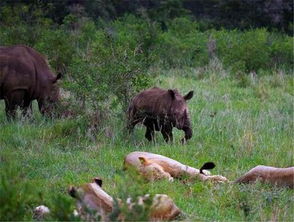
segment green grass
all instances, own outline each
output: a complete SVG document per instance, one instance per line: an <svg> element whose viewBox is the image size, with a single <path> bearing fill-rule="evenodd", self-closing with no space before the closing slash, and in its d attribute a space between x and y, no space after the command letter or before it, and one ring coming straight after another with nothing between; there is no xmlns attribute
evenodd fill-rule
<svg viewBox="0 0 294 222"><path fill-rule="evenodd" d="M194 89L194 96L188 104L193 126L193 136L187 145L182 146L179 141L183 133L174 128L175 140L174 144L165 144L161 135L157 132L155 144L147 142L144 137L144 127L137 127L133 136L126 137L122 119L113 119L108 128L112 136L107 136L103 133L94 136L89 129L85 118L47 120L40 116L35 106L35 114L32 120L21 120L10 123L6 121L3 100L0 105L0 165L2 182L0 193L4 195L1 201L0 219L31 219L32 209L36 206L44 204L53 209L57 197L64 198L71 203L75 202L67 194L68 185L77 185L88 182L95 176L103 177L105 190L111 195L119 197L128 192L149 193L167 193L185 214L185 220L202 220L241 221L271 220L294 221L293 204L293 190L281 189L261 184L247 185L220 184L216 185L200 182L188 183L160 181L147 184L137 183L122 171L123 157L134 150L143 150L168 156L181 162L199 168L205 161L214 161L217 167L211 173L224 175L232 181L253 167L260 164L281 167L293 166L293 76L266 76L255 79L247 77L247 87L240 87L240 81L225 74L214 73L201 76L194 70L168 70L156 80L158 86L166 88L178 88L183 94ZM9 183L8 188L3 185L3 181ZM9 216L8 212L16 212Z"/></svg>

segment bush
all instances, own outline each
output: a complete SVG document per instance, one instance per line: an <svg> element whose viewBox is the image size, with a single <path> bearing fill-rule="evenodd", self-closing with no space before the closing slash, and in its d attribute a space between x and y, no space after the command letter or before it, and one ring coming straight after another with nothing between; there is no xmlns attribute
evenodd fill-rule
<svg viewBox="0 0 294 222"><path fill-rule="evenodd" d="M241 72L249 72L253 71L258 72L258 70L263 69L267 70L270 68L276 68L285 66L291 69L293 62L293 38L279 34L270 33L265 29L256 29L242 32L237 30L229 31L224 30L211 32L216 41L217 49L217 55L224 64L226 68L232 68L234 73Z"/></svg>
<svg viewBox="0 0 294 222"><path fill-rule="evenodd" d="M23 178L17 170L16 166L12 166L5 162L6 166L1 168L2 176L1 174L0 187L0 219L2 221L20 221L30 219L28 213L28 208L32 207L32 203L34 203L36 196L33 191L33 187L27 182Z"/></svg>
<svg viewBox="0 0 294 222"><path fill-rule="evenodd" d="M159 64L160 62L167 68L171 67L173 68L177 67L190 66L202 66L207 65L209 60L208 55L206 44L207 44L207 36L205 33L199 32L197 23L191 21L190 19L184 17L182 18L177 18L173 20L168 23L168 31L161 34L159 39L159 43L156 48L156 53L160 59Z"/></svg>
<svg viewBox="0 0 294 222"><path fill-rule="evenodd" d="M227 31L223 30L214 32L213 35L216 39L217 51L217 55L222 61L227 68L232 66L233 72L244 72L257 71L260 69L266 68L269 62L269 46L267 41L268 37L268 32L264 29L257 29L244 32L241 32L236 30L232 31Z"/></svg>
<svg viewBox="0 0 294 222"><path fill-rule="evenodd" d="M289 69L293 69L293 60L294 62L293 53L293 37L288 36L286 35L282 35L278 33L271 33L269 37L270 50L271 64L273 64L278 68L282 67L285 68Z"/></svg>
<svg viewBox="0 0 294 222"><path fill-rule="evenodd" d="M0 15L1 19L0 24L0 45L4 45L25 44L30 46L34 46L34 45L38 40L42 34L43 31L51 27L52 21L49 19L42 16L43 12L40 7L34 7L27 5L20 5L22 4L12 7L6 6L0 7Z"/></svg>
<svg viewBox="0 0 294 222"><path fill-rule="evenodd" d="M114 205L112 213L109 216L110 221L118 221L116 220L125 221L131 221L135 219L138 221L147 221L149 218L150 211L154 194L152 194L150 187L142 177L135 172L135 169L130 168L122 174L115 177L116 182L119 189L117 195L114 196ZM140 202L144 203L143 205L138 203ZM138 200L141 199L141 201Z"/></svg>
<svg viewBox="0 0 294 222"><path fill-rule="evenodd" d="M85 39L87 35L82 34L80 39L83 44L88 46L83 50L79 50L73 59L70 69L69 75L70 81L65 85L84 105L89 104L92 110L98 110L108 112L110 107L115 108L120 105L125 112L129 100L135 92L149 86L151 82L151 78L147 74L148 63L144 51L148 50L148 47L143 48L144 39L139 38L139 33L137 36L129 33L124 28L118 29L122 24L119 22L110 25L110 29L96 29L92 38L87 40ZM113 33L109 30L114 28ZM140 30L140 27L135 27Z"/></svg>
<svg viewBox="0 0 294 222"><path fill-rule="evenodd" d="M62 29L44 29L43 31L42 29L42 34L36 43L35 42L34 48L43 54L46 55L49 60L50 65L53 67L56 72L60 72L65 73L66 71L66 67L70 66L71 62L72 64L72 59L75 52L75 50L73 46L73 38L70 34L70 33Z"/></svg>
<svg viewBox="0 0 294 222"><path fill-rule="evenodd" d="M50 214L46 217L45 216L45 220L50 221L82 221L80 217L74 215L75 206L74 202L71 197L68 196L70 195L58 194L53 194L52 199L51 197L51 202L50 206L51 206L50 210Z"/></svg>
<svg viewBox="0 0 294 222"><path fill-rule="evenodd" d="M153 22L147 19L146 20L136 17L132 15L128 15L118 20L114 21L111 27L106 27L108 28L107 33L114 37L118 37L117 40L121 44L128 43L131 48L135 48L139 49L146 58L149 65L153 63L155 60L153 51L156 46L159 42L159 37L162 32L161 31L158 22Z"/></svg>

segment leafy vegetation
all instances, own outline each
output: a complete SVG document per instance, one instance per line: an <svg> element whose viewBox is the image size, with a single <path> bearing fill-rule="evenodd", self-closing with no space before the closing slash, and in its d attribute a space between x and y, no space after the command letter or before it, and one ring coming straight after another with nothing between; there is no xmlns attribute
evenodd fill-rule
<svg viewBox="0 0 294 222"><path fill-rule="evenodd" d="M23 192L22 202L25 206L25 212L19 207L14 209L21 219L30 218L33 207L44 204L51 208L55 207L55 193L65 198L69 195L66 191L69 185L79 185L91 180L95 175L104 179L104 188L111 196L123 198L127 195L165 193L172 197L177 205L183 210L188 220L270 220L274 218L281 220L292 220L294 216L292 211L293 203L293 191L285 189L280 189L260 184L244 186L231 184L213 185L208 183L192 182L184 184L178 181L171 183L166 181L144 184L129 178L122 169L123 159L126 154L135 150L142 150L162 154L198 168L206 161L214 161L218 167L212 173L224 175L232 181L254 166L260 164L284 167L293 165L293 141L292 137L293 125L292 119L293 111L293 81L290 76L278 74L268 76L249 78L247 88L239 87L239 82L230 76L224 77L219 76L218 72L202 77L197 70L156 70L164 74L155 79L156 84L166 88L179 88L182 93L194 88L196 96L189 104L192 119L194 135L189 143L184 146L179 143L182 132L175 130L175 144L165 144L161 136L157 135L155 144L149 143L144 139L144 128L138 127L131 138L126 138L123 133L124 128L123 121L114 119L108 125L108 129L99 134L91 133L88 127L88 120L83 118L46 120L42 118L34 107L35 114L33 120L21 120L10 123L6 122L3 104L0 112L1 130L0 138L1 144L1 172L8 172L6 176L12 180L17 180L20 187L24 188L26 184L34 188L34 192ZM6 194L2 206L14 207L12 199L21 191L14 186L10 187L10 193L3 184L1 188ZM22 175L20 179L6 170L10 163ZM179 72L185 72L186 77L178 76ZM7 218L7 214L2 214L2 218ZM72 207L75 200L71 200Z"/></svg>
<svg viewBox="0 0 294 222"><path fill-rule="evenodd" d="M270 32L265 29L254 29L245 31L235 30L230 31L209 29L205 31L200 31L200 24L187 17L177 17L166 22L167 31L163 31L159 23L131 15L127 15L116 20L112 21L97 20L96 23L85 16L80 19L74 15L66 17L63 24L58 26L51 20L47 18L42 19L38 17L39 10L35 12L34 24L22 20L23 12L27 13L25 7L13 12L14 18L10 19L9 13L13 11L9 8L3 7L1 12L8 17L2 20L0 45L25 44L35 48L47 56L50 64L55 71L65 73L63 88L69 91L76 102L76 109L94 113L93 109L107 114L111 110L119 110L122 114L126 109L130 98L137 92L154 84L153 80L156 75L148 71L154 67L171 68L185 68L189 67L204 68L208 66L211 61L218 60L232 75L243 76L251 72L260 75L274 71L280 70L287 73L293 72L293 37L278 33Z"/></svg>
<svg viewBox="0 0 294 222"><path fill-rule="evenodd" d="M67 194L68 185L79 185L90 181L93 177L98 176L104 180L104 189L115 198L127 199L138 195L164 193L170 196L184 213L183 220L274 220L289 221L294 219L293 208L293 191L260 184L248 185L222 184L218 185L197 182L161 181L145 184L122 171L123 158L128 153L137 150L147 151L161 154L198 168L206 161L214 161L217 166L213 173L224 175L232 181L253 167L260 164L282 167L293 166L293 37L267 26L246 29L246 24L238 29L226 29L216 26L214 21L210 23L194 19L180 1L162 1L157 5L134 12L132 5L127 9L133 14L124 14L112 0L112 6L99 1L85 1L84 7L68 7L67 1L50 1L44 5L36 3L26 4L22 1L12 5L6 1L0 2L0 45L26 44L46 55L53 70L65 74L62 83L62 102L72 115L67 118L47 119L41 116L35 103L33 119L20 119L9 123L5 117L4 102L0 100L0 220L31 220L34 207L43 204L48 206L52 213L47 220L80 220L73 216L74 202ZM154 143L148 143L144 137L144 128L137 127L134 135L126 136L125 123L125 112L129 101L136 92L154 85L166 88L178 88L182 94L194 89L194 97L189 103L194 135L187 145L180 145L181 131L175 130L175 142L167 145L158 134ZM139 208L127 217L146 218L146 210ZM234 6L227 7L223 1L217 1L224 10L232 10ZM118 218L115 211L111 218ZM228 24L223 27L236 27Z"/></svg>

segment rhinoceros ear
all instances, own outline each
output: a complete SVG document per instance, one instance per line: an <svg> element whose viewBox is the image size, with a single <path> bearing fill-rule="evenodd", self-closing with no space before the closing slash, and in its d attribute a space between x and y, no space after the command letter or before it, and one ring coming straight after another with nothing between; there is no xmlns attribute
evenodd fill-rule
<svg viewBox="0 0 294 222"><path fill-rule="evenodd" d="M193 97L194 91L191 91L185 95L184 98L185 100L189 100Z"/></svg>
<svg viewBox="0 0 294 222"><path fill-rule="evenodd" d="M171 89L169 89L168 92L172 99L175 99L175 91Z"/></svg>
<svg viewBox="0 0 294 222"><path fill-rule="evenodd" d="M104 183L101 181L103 180L97 177L95 177L94 179L93 177L93 180L98 186L102 187L102 183Z"/></svg>
<svg viewBox="0 0 294 222"><path fill-rule="evenodd" d="M56 83L61 77L62 79L62 74L60 73L58 73L56 77L53 81L53 83Z"/></svg>

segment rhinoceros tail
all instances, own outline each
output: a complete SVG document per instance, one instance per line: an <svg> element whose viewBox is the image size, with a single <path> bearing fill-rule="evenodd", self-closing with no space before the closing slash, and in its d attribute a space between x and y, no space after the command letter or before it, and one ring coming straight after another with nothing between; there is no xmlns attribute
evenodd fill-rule
<svg viewBox="0 0 294 222"><path fill-rule="evenodd" d="M200 174L204 174L203 170L207 170L215 168L215 164L212 162L207 162L205 163L204 163L202 167L200 169Z"/></svg>

